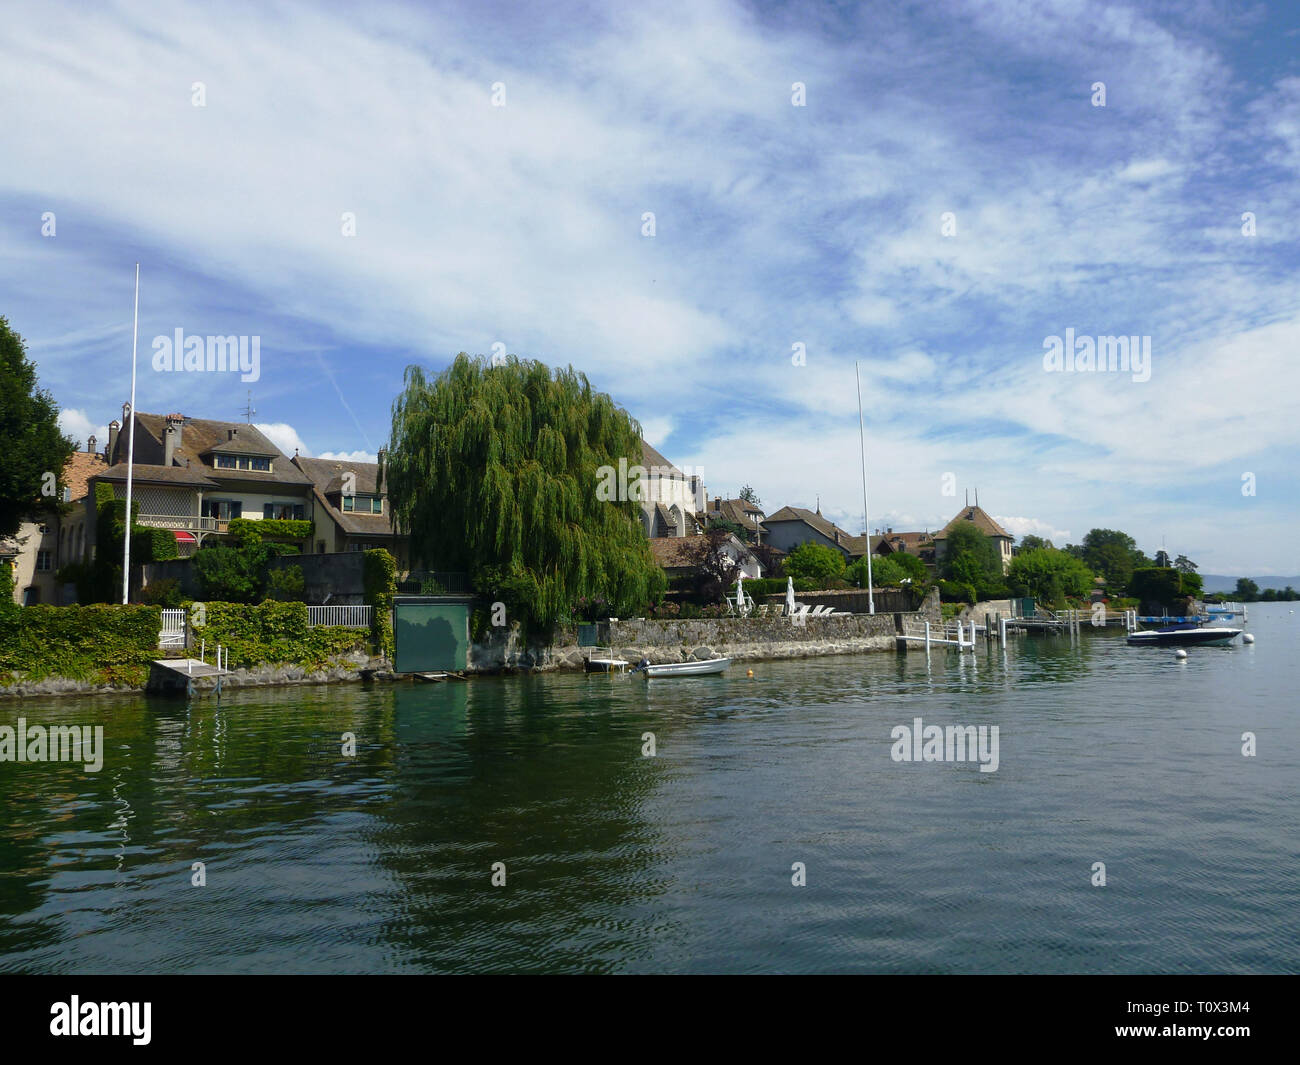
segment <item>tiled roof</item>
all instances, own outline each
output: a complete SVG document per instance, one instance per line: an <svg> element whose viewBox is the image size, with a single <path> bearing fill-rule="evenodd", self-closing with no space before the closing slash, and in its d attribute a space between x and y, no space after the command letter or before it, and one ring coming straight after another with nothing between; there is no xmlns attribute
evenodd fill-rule
<svg viewBox="0 0 1300 1065"><path fill-rule="evenodd" d="M720 517L751 530L754 526L754 519L757 515L761 523L763 519L763 511L741 499L731 499L723 500L713 499L708 501L706 513L707 517Z"/></svg>
<svg viewBox="0 0 1300 1065"><path fill-rule="evenodd" d="M71 455L63 470L63 483L70 491L69 499L75 501L88 495L90 478L96 474L107 469L106 462L100 453L78 451Z"/></svg>
<svg viewBox="0 0 1300 1065"><path fill-rule="evenodd" d="M652 555L663 569L685 568L694 568L700 564L708 544L708 537L705 533L682 537L670 537L651 539L649 543ZM727 542L741 549L745 555L752 555L748 550L733 534L729 534Z"/></svg>
<svg viewBox="0 0 1300 1065"><path fill-rule="evenodd" d="M292 461L311 479L318 489L327 494L342 491L344 474L351 473L355 480L355 490L356 494L377 495L378 464L336 459L310 458L296 455Z"/></svg>
<svg viewBox="0 0 1300 1065"><path fill-rule="evenodd" d="M971 522L986 536L1003 537L1009 539L1013 539L996 521L978 506L965 506L940 532L935 534L935 539L945 539L953 526L962 521Z"/></svg>
<svg viewBox="0 0 1300 1065"><path fill-rule="evenodd" d="M221 480L307 486L311 480L292 464L267 437L251 424L194 418L188 418L182 423L180 444L174 451L173 466L183 468L187 464ZM136 412L135 461L138 469L141 465L161 466L165 455L164 442L166 416L141 412ZM214 450L271 456L274 469L270 471L214 469L202 459ZM121 465L124 471L128 450L128 426L124 426L118 436L116 450L110 459L114 466Z"/></svg>
<svg viewBox="0 0 1300 1065"><path fill-rule="evenodd" d="M218 483L206 476L206 467L173 467L135 462L132 478L135 483L171 485L203 489L218 488ZM124 461L111 467L102 468L90 478L95 481L104 481L116 483L126 483L128 464Z"/></svg>

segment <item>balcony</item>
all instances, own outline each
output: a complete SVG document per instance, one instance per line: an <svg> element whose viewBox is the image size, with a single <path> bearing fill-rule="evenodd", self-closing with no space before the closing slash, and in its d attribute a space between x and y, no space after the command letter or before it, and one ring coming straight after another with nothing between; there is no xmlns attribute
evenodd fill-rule
<svg viewBox="0 0 1300 1065"><path fill-rule="evenodd" d="M137 514L136 524L147 527L186 531L197 534L202 533L227 533L228 520L209 517L175 515Z"/></svg>

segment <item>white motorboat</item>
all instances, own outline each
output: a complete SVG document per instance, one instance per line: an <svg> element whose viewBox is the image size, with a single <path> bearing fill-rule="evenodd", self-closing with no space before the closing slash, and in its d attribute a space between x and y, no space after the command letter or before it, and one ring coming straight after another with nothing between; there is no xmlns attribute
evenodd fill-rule
<svg viewBox="0 0 1300 1065"><path fill-rule="evenodd" d="M727 669L731 662L730 658L717 658L653 665L644 660L637 668L646 675L647 679L655 677L667 677L694 676L721 673Z"/></svg>
<svg viewBox="0 0 1300 1065"><path fill-rule="evenodd" d="M1153 630L1133 632L1127 638L1127 643L1132 646L1201 646L1226 645L1231 643L1242 634L1241 630L1226 627L1208 626L1179 626Z"/></svg>

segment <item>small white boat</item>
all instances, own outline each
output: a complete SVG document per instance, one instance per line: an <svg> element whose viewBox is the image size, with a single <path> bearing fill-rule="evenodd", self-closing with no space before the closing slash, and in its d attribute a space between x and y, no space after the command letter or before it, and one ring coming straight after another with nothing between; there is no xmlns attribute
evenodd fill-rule
<svg viewBox="0 0 1300 1065"><path fill-rule="evenodd" d="M730 664L730 658L719 658L653 665L643 661L638 670L645 673L647 678L660 677L692 676L723 673Z"/></svg>

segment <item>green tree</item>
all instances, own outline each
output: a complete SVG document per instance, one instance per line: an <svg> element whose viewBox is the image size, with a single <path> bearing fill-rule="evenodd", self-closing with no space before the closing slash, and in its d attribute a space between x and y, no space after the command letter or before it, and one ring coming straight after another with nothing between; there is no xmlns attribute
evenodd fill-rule
<svg viewBox="0 0 1300 1065"><path fill-rule="evenodd" d="M740 525L728 519L720 517L708 518L706 531L718 531L735 535L741 542L746 542L752 538L752 534Z"/></svg>
<svg viewBox="0 0 1300 1065"><path fill-rule="evenodd" d="M871 563L871 579L874 587L891 586L899 585L902 580L911 576L910 571L897 560L899 556L893 554L885 556L873 556ZM857 587L866 587L867 575L867 561L864 557L857 560L845 570L844 577Z"/></svg>
<svg viewBox="0 0 1300 1065"><path fill-rule="evenodd" d="M1184 555L1180 554L1174 561L1173 566L1182 572L1187 573L1196 571L1199 567Z"/></svg>
<svg viewBox="0 0 1300 1065"><path fill-rule="evenodd" d="M844 555L836 549L809 541L796 546L786 557L783 564L785 575L793 578L807 577L822 581L834 580L843 576L846 566Z"/></svg>
<svg viewBox="0 0 1300 1065"><path fill-rule="evenodd" d="M755 507L761 507L762 503L755 490L752 486L746 484L741 489L737 497Z"/></svg>
<svg viewBox="0 0 1300 1065"><path fill-rule="evenodd" d="M1090 595L1095 577L1083 562L1066 552L1050 548L1040 548L1021 552L1012 559L1009 566L1007 578L1013 589L1048 603L1060 603L1065 597L1084 598Z"/></svg>
<svg viewBox="0 0 1300 1065"><path fill-rule="evenodd" d="M567 615L578 598L605 598L619 617L635 614L661 598L667 579L652 558L640 521L637 495L643 485L633 477L625 492L616 490L621 459L627 467L641 464L640 426L606 394L594 392L584 375L511 356L499 366L461 353L445 371L430 381L419 366L407 367L404 389L393 404L391 445L383 472L396 522L410 535L413 552L438 568L470 572L479 590L499 592L512 616L541 631Z"/></svg>
<svg viewBox="0 0 1300 1065"><path fill-rule="evenodd" d="M999 553L992 539L985 535L971 522L963 521L954 524L948 532L940 574L951 581L973 585L979 599L991 598L1004 592L1005 586Z"/></svg>
<svg viewBox="0 0 1300 1065"><path fill-rule="evenodd" d="M49 392L38 387L35 365L26 357L26 348L21 336L11 330L6 319L0 316L0 452L4 457L0 465L0 536L13 536L26 519L36 511L52 512L59 505L57 483L76 445L57 428L58 408ZM53 494L41 491L47 485L54 489Z"/></svg>
<svg viewBox="0 0 1300 1065"><path fill-rule="evenodd" d="M1052 541L1043 538L1032 534L1027 534L1020 539L1019 550L1023 552L1042 549L1055 549Z"/></svg>
<svg viewBox="0 0 1300 1065"><path fill-rule="evenodd" d="M268 551L260 542L246 542L240 547L215 546L203 548L193 556L194 570L202 598L211 601L251 604L261 602L264 597Z"/></svg>
<svg viewBox="0 0 1300 1065"><path fill-rule="evenodd" d="M1257 601L1259 594L1259 585L1251 579L1242 577L1237 580L1234 594L1234 598L1241 602L1250 602Z"/></svg>

